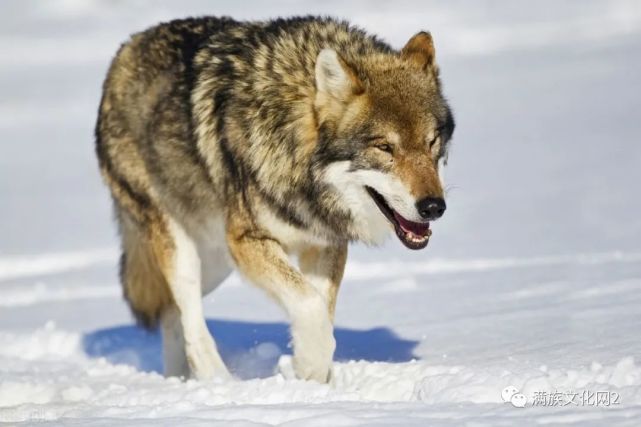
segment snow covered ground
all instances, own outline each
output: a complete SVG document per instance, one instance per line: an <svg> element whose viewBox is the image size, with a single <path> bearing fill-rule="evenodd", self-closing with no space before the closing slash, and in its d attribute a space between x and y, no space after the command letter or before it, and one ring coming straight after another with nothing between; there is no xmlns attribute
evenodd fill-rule
<svg viewBox="0 0 641 427"><path fill-rule="evenodd" d="M641 178L641 8L636 1L457 2L306 2L106 1L61 0L42 2L7 0L0 7L0 422L45 425L302 425L307 426L408 425L639 425L641 421ZM377 250L354 246L337 306L337 351L333 384L326 386L292 379L286 319L273 303L234 275L204 303L209 325L238 381L185 382L161 377L160 336L134 328L116 280L116 247L108 197L100 181L93 153L92 130L101 81L111 55L128 34L163 19L205 13L250 18L309 13L340 15L380 35L398 47L419 28L433 31L445 86L458 120L448 171L448 213L437 223L428 249L410 253L394 241ZM528 399L524 409L502 401L502 391L512 385Z"/></svg>

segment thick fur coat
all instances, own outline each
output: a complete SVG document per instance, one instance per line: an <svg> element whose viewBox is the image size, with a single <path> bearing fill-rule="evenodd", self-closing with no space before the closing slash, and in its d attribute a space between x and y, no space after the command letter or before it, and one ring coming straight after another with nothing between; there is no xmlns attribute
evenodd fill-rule
<svg viewBox="0 0 641 427"><path fill-rule="evenodd" d="M422 32L413 37L400 52L349 24L326 18L307 17L258 22L240 22L227 18L208 17L173 21L134 35L118 51L105 80L96 129L96 147L102 174L112 193L122 240L121 277L125 296L138 320L150 328L162 322L166 371L168 375L191 375L202 379L227 372L203 320L201 297L216 287L234 268L280 303L291 316L295 371L300 378L328 381L334 345L332 326L336 298L350 241L379 244L392 229L406 246L416 250L425 246L430 236L429 222L441 216L445 208L439 172L455 124L443 95L430 34ZM298 266L291 263L290 256L298 257Z"/></svg>

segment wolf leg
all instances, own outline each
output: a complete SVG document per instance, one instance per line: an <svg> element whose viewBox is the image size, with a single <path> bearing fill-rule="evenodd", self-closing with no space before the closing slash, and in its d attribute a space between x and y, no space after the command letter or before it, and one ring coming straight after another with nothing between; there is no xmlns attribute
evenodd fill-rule
<svg viewBox="0 0 641 427"><path fill-rule="evenodd" d="M326 302L330 318L333 323L335 312L336 298L343 275L347 254L347 243L341 245L324 247L311 246L301 251L299 255L299 263L300 269L305 277L317 290L323 297Z"/></svg>
<svg viewBox="0 0 641 427"><path fill-rule="evenodd" d="M294 369L298 378L315 380L324 383L329 380L332 359L335 348L335 341L333 335L333 327L324 297L305 278L298 269L291 265L285 252L279 243L255 228L251 220L243 220L240 214L228 221L227 232L227 240L231 255L240 272L252 282L263 289L283 307L291 318L291 331L294 348Z"/></svg>
<svg viewBox="0 0 641 427"><path fill-rule="evenodd" d="M202 308L201 262L196 245L177 222L170 221L170 230L174 241L175 249L173 274L169 281L169 285L179 316L184 338L184 350L186 358L192 377L199 379L206 379L215 376L230 376L219 354L215 343L207 328Z"/></svg>
<svg viewBox="0 0 641 427"><path fill-rule="evenodd" d="M161 317L163 352L164 375L168 377L174 376L187 378L189 375L189 367L185 352L185 343L183 331L180 319L180 313L175 305L164 310Z"/></svg>

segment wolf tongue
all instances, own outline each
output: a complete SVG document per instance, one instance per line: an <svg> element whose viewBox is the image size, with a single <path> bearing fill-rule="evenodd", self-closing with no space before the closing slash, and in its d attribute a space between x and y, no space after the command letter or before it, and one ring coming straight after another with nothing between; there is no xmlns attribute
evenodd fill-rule
<svg viewBox="0 0 641 427"><path fill-rule="evenodd" d="M401 215L394 211L394 217L398 222L401 229L406 232L411 232L419 236L427 236L429 229L429 223L418 223L407 220L401 216Z"/></svg>

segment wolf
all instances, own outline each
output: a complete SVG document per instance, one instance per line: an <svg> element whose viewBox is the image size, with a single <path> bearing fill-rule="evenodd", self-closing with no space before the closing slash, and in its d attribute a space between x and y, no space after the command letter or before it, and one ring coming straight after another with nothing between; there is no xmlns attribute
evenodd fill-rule
<svg viewBox="0 0 641 427"><path fill-rule="evenodd" d="M130 37L115 54L105 79L95 133L100 172L110 191L121 238L120 278L126 299L138 322L149 329L161 325L165 375L203 379L230 376L204 321L202 297L216 288L234 269L280 304L291 320L294 372L299 379L329 382L334 349L333 322L337 296L350 242L378 245L392 232L410 249L424 249L431 235L430 222L442 216L446 208L440 175L454 128L453 115L443 94L431 34L418 31L400 51L342 20L309 16L246 23L226 17L189 18L160 24Z"/></svg>

